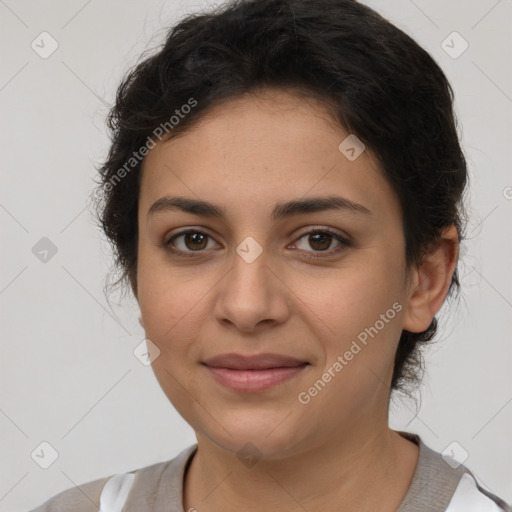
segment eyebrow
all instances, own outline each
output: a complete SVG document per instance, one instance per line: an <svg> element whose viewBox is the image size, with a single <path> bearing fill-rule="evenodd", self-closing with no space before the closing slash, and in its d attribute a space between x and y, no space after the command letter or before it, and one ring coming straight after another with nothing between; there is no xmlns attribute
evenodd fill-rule
<svg viewBox="0 0 512 512"><path fill-rule="evenodd" d="M324 197L310 197L276 204L272 211L271 220L276 221L296 215L332 210L342 210L351 213L369 215L373 214L370 210L361 204L352 201L340 196L333 195ZM214 218L225 219L225 215L224 211L221 207L210 202L183 197L174 197L164 196L153 203L148 211L148 216L161 212L180 210L184 212L200 216Z"/></svg>

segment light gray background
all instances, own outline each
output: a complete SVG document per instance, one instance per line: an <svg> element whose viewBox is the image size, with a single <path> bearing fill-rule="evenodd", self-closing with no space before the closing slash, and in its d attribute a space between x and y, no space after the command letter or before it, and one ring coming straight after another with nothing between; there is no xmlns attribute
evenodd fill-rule
<svg viewBox="0 0 512 512"><path fill-rule="evenodd" d="M166 29L184 14L207 6L201 1L94 0L52 1L0 0L0 31L2 63L0 71L1 155L0 221L1 225L0 305L1 311L0 401L0 511L25 511L73 485L169 459L195 441L194 433L169 404L152 373L131 352L144 338L135 302L127 300L111 311L103 294L103 280L110 264L108 249L84 206L93 184L94 165L106 155L108 144L104 119L123 73L134 64L143 50L160 44ZM396 0L366 2L416 39L440 64L454 87L463 143L471 174L469 239L463 246L462 299L447 308L440 341L428 351L426 375L418 415L412 403L392 403L390 426L420 434L428 445L441 452L455 440L470 454L466 461L485 487L512 502L512 320L512 293L510 263L512 245L512 176L510 170L512 131L511 0L477 0ZM58 459L46 470L39 468L30 455L43 440L49 442L59 453ZM42 31L48 31L60 46L48 59L42 59L30 46ZM455 30L470 44L468 50L455 60L440 45ZM40 238L47 237L59 248L57 254L44 264L31 251Z"/></svg>

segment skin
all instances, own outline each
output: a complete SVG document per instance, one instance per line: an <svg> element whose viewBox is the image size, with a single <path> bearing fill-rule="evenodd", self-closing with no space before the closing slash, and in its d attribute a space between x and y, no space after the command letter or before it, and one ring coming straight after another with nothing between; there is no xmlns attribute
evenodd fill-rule
<svg viewBox="0 0 512 512"><path fill-rule="evenodd" d="M418 268L406 269L403 227L398 199L368 147L355 161L349 161L337 148L349 134L332 121L321 104L283 91L265 90L240 97L209 111L195 127L176 138L157 144L144 159L139 206L138 276L134 286L146 335L161 351L151 366L166 396L197 434L198 450L185 474L184 510L211 511L311 510L343 511L396 511L407 491L418 461L418 447L388 427L389 396L394 357L402 329L418 333L426 329L445 298L457 260L458 240L454 226L445 229L437 246ZM297 376L267 391L249 394L233 391L216 382L200 361L227 351L248 354L270 352L294 356L311 364ZM372 214L363 215L341 210L312 211L273 222L269 215L276 202L335 194L366 206ZM397 301L402 307L329 383L305 405L298 402L298 393L308 390L349 347L364 329L374 325ZM149 206L165 195L205 200L219 205L226 214L223 220L174 210L148 215ZM174 240L174 249L193 255L189 258L174 255L162 245L178 231L193 227L209 237L189 240L184 236ZM248 235L257 241L263 252L249 264L235 250ZM328 236L323 244L305 233L313 229L330 228L352 242L336 253L340 243ZM261 458L249 468L236 455L247 441L256 446Z"/></svg>

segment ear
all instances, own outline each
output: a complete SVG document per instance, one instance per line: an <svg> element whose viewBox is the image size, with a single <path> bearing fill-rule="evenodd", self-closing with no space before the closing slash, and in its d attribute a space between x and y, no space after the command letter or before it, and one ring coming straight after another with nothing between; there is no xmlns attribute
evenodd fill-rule
<svg viewBox="0 0 512 512"><path fill-rule="evenodd" d="M422 264L413 270L408 290L403 325L403 329L412 332L422 332L428 328L433 318L442 306L449 288L453 274L456 268L459 250L459 240L455 226L451 225L442 231L437 242L431 251L425 255Z"/></svg>

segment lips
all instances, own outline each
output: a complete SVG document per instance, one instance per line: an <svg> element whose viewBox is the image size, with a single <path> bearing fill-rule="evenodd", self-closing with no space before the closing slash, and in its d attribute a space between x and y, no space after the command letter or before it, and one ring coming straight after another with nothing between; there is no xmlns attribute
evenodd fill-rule
<svg viewBox="0 0 512 512"><path fill-rule="evenodd" d="M250 392L254 393L266 391L290 381L295 377L301 374L310 363L288 356L276 354L264 354L245 356L238 354L223 354L209 359L202 363L218 383L232 391L245 393Z"/></svg>
<svg viewBox="0 0 512 512"><path fill-rule="evenodd" d="M277 354L268 353L256 355L249 355L245 356L238 354L231 353L229 354L222 354L203 361L207 366L217 368L223 368L237 370L261 370L274 368L293 367L304 366L308 362L293 357Z"/></svg>

